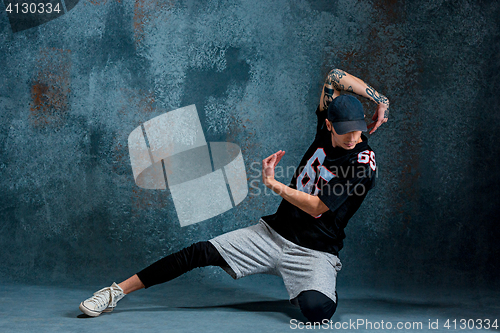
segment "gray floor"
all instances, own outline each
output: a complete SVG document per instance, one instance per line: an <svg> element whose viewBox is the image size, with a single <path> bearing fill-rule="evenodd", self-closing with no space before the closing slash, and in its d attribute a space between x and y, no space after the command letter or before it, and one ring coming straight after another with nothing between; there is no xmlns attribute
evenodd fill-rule
<svg viewBox="0 0 500 333"><path fill-rule="evenodd" d="M309 331L294 325L304 319L297 308L288 302L285 289L279 278L272 276L254 276L236 281L224 278L220 281L212 279L207 280L183 278L129 295L122 300L114 312L95 318L84 317L78 310L78 304L102 286L77 286L71 287L20 285L0 285L0 332L268 332ZM456 331L465 332L478 330L460 329L460 319L500 319L500 293L486 290L462 290L390 291L355 289L339 286L339 307L332 320L330 331L347 331L355 329L335 329L335 325L346 328L349 323L360 323L356 331L373 332L387 331L375 328L383 323L385 328L389 321L395 330L398 322L422 322L421 329L403 329L398 331L443 332ZM457 319L457 329L443 327L447 319ZM437 330L429 330L429 320L439 325ZM366 326L366 322L371 322L372 328Z"/></svg>

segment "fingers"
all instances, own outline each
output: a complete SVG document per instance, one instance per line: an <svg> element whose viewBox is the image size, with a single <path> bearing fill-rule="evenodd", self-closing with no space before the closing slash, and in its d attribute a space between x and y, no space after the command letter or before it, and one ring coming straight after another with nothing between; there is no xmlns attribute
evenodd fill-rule
<svg viewBox="0 0 500 333"><path fill-rule="evenodd" d="M368 133L373 134L382 124L387 122L388 118L385 118L385 111L387 108L387 106L383 104L379 104L375 113L373 114L372 119L373 122L367 126L367 128L372 130Z"/></svg>
<svg viewBox="0 0 500 333"><path fill-rule="evenodd" d="M262 164L264 168L266 167L270 167L274 168L279 162L285 153L286 152L281 150L269 156L262 161Z"/></svg>
<svg viewBox="0 0 500 333"><path fill-rule="evenodd" d="M275 163L276 166L280 161L283 156L284 156L285 152L286 151L281 151L280 149L280 151L276 153L277 157L277 159Z"/></svg>
<svg viewBox="0 0 500 333"><path fill-rule="evenodd" d="M380 119L376 122L372 123L367 126L368 128L372 128L372 130L368 133L372 134L379 128L381 124L385 122L384 119Z"/></svg>
<svg viewBox="0 0 500 333"><path fill-rule="evenodd" d="M263 160L263 162L265 161L269 163L270 161L274 159L278 159L278 162L285 153L285 152L281 150L269 156Z"/></svg>
<svg viewBox="0 0 500 333"><path fill-rule="evenodd" d="M264 163L269 164L272 159L276 157L275 156L277 155L273 154L269 156L263 160L263 165Z"/></svg>
<svg viewBox="0 0 500 333"><path fill-rule="evenodd" d="M377 121L377 123L372 129L369 133L372 134L381 126L377 124L379 123Z"/></svg>

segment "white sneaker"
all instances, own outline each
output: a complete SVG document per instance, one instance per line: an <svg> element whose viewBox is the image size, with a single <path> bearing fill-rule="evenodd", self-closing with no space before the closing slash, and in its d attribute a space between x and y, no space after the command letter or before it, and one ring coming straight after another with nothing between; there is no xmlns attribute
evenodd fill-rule
<svg viewBox="0 0 500 333"><path fill-rule="evenodd" d="M111 312L116 306L117 302L123 298L127 294L124 294L122 289L115 283L114 283L109 287L104 288L94 293L94 296L84 301L80 304L79 309L84 313L89 316L95 317L100 315L103 312Z"/></svg>

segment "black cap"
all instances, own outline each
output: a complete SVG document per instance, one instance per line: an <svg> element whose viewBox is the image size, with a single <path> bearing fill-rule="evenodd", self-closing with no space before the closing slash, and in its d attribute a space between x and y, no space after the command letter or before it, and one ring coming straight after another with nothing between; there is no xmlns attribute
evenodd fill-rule
<svg viewBox="0 0 500 333"><path fill-rule="evenodd" d="M364 118L364 113L362 103L356 98L349 95L341 95L336 98L329 104L327 118L332 124L336 133L340 135L355 131L360 131L367 132L367 127Z"/></svg>

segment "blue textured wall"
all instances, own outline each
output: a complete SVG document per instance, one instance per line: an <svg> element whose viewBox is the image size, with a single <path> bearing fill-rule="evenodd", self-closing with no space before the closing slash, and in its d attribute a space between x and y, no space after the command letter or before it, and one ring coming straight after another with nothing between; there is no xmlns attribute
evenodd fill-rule
<svg viewBox="0 0 500 333"><path fill-rule="evenodd" d="M340 279L361 284L477 284L493 282L498 274L500 181L498 140L500 50L499 3L494 1L446 0L411 1L299 0L260 1L128 0L81 0L70 12L42 25L14 33L1 3L0 20L0 281L73 282L102 276L104 280L124 278L166 254L200 240L255 223L261 215L273 213L281 199L273 195L250 195L237 208L198 224L180 228L169 192L144 190L135 186L128 155L127 136L135 127L159 114L195 103L208 141L231 141L241 146L250 180L258 174L253 163L280 149L288 151L281 164L295 167L314 137L316 107L325 74L335 66L361 78L391 99L391 120L370 138L380 170L378 185L348 226L346 247L340 255L345 265ZM364 102L368 115L374 112L373 104Z"/></svg>

